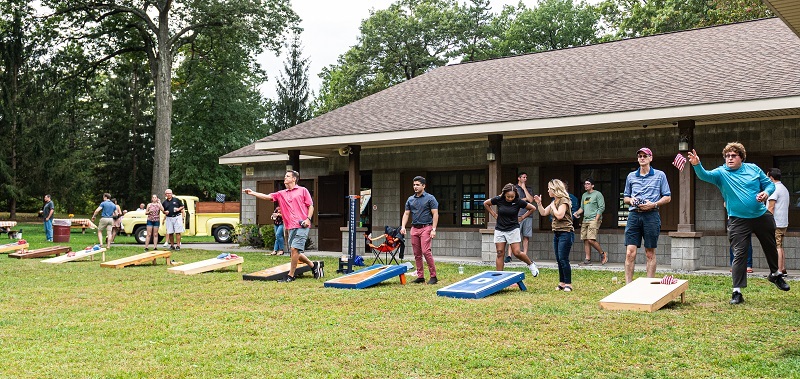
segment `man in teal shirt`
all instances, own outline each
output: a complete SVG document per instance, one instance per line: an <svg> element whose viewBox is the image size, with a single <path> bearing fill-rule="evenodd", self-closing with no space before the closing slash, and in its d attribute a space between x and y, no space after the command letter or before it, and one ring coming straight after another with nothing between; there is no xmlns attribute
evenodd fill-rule
<svg viewBox="0 0 800 379"><path fill-rule="evenodd" d="M734 252L732 271L733 291L730 304L739 304L745 301L740 290L747 286L746 264L747 248L751 241L751 234L755 234L761 244L770 269L768 280L784 291L791 290L779 270L775 234L775 221L773 215L768 212L764 203L775 190L775 186L757 165L749 163L743 163L746 158L746 150L741 143L733 142L727 144L723 151L725 164L710 171L704 169L695 150L687 154L688 158L698 178L715 185L721 190L729 218L728 237Z"/></svg>
<svg viewBox="0 0 800 379"><path fill-rule="evenodd" d="M584 243L585 260L580 265L591 265L591 249L593 246L600 255L601 266L607 262L607 253L603 251L600 245L597 241L597 237L602 220L602 215L605 209L604 196L598 191L594 190L594 184L592 179L588 178L584 182L584 187L585 191L581 199L581 208L574 212L573 216L577 218L583 215L583 219L581 229L581 238Z"/></svg>

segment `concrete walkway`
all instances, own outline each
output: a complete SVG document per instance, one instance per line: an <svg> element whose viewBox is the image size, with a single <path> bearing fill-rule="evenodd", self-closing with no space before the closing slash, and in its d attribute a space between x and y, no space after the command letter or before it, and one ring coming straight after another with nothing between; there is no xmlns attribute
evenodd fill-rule
<svg viewBox="0 0 800 379"><path fill-rule="evenodd" d="M257 253L268 254L271 250L241 247L236 244L202 243L185 243L181 245L185 249L197 249L224 252L249 253ZM668 266L660 265L656 268L658 273L676 273L685 274L730 276L730 267L709 267L694 271L673 270ZM457 264L494 267L494 263L484 262L476 257L433 256L436 261ZM624 263L610 263L601 266L598 261L589 266L581 266L576 262L570 264L573 270L598 270L624 272ZM305 253L310 257L320 257L335 258L343 256L341 252L310 250ZM538 267L542 268L557 269L556 261L544 260L536 262ZM765 277L769 274L768 269L754 268L754 272L750 276ZM525 265L515 258L511 263L504 265L511 268L521 268ZM794 273L790 271L785 280L800 280L800 272ZM413 261L413 255L407 252L402 262ZM637 264L636 271L644 271L644 264ZM366 263L372 263L372 257L364 256ZM141 245L126 245L130 246L143 246Z"/></svg>

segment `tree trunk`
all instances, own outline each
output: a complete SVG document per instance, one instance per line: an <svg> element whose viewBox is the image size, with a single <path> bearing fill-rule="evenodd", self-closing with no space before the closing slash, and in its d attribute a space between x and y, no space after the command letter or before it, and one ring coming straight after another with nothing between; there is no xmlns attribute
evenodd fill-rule
<svg viewBox="0 0 800 379"><path fill-rule="evenodd" d="M167 11L165 10L159 16L158 52L155 64L157 72L154 73L156 111L155 146L151 192L155 194L162 193L169 185L169 166L171 147L171 124L172 106L171 83L172 52L169 43L169 35Z"/></svg>

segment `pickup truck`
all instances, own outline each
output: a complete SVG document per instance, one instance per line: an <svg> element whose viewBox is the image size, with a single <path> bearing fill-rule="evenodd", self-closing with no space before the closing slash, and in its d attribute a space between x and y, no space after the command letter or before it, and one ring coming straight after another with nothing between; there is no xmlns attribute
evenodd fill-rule
<svg viewBox="0 0 800 379"><path fill-rule="evenodd" d="M175 196L183 201L185 207L183 215L185 231L181 236L207 236L212 235L218 243L232 242L232 232L240 220L240 202L219 203L215 202L200 202L198 198L193 196ZM147 216L143 210L127 211L122 220L122 232L126 235L133 235L137 243L144 244L147 234L146 226ZM159 229L159 242L167 232L164 221L165 215L161 213L161 225Z"/></svg>

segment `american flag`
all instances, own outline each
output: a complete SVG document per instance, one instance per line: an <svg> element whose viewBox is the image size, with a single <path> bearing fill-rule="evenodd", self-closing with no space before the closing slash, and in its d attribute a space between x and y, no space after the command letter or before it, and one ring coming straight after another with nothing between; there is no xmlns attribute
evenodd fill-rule
<svg viewBox="0 0 800 379"><path fill-rule="evenodd" d="M662 284L669 284L667 285L676 284L678 281L672 275L667 275L663 277L660 282Z"/></svg>
<svg viewBox="0 0 800 379"><path fill-rule="evenodd" d="M672 163L672 165L679 169L679 171L683 171L685 164L687 160L682 154L678 153Z"/></svg>

